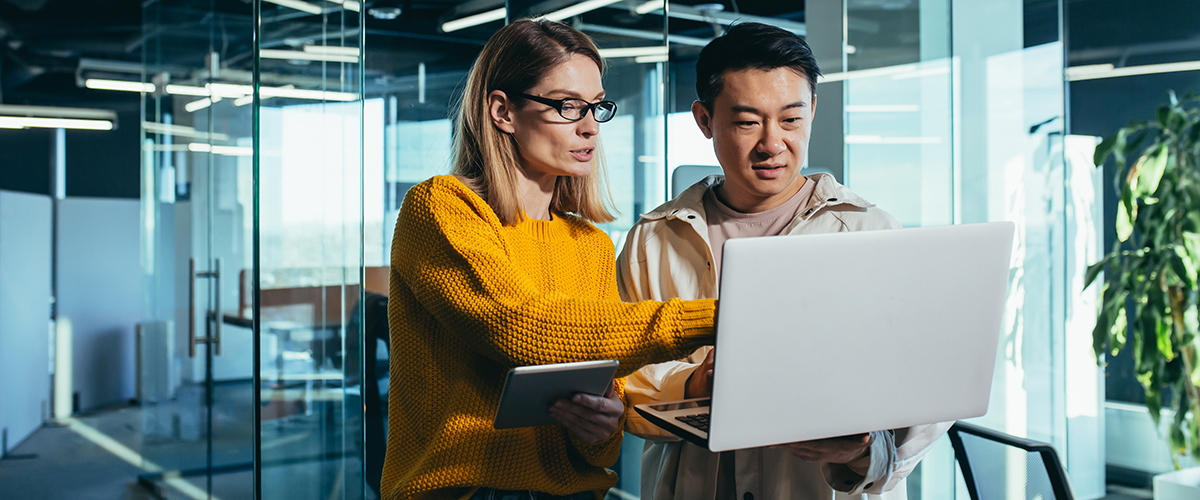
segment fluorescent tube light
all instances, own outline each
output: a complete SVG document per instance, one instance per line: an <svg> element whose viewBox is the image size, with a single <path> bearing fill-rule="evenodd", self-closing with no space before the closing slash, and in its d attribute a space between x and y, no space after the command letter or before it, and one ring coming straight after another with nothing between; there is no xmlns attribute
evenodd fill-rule
<svg viewBox="0 0 1200 500"><path fill-rule="evenodd" d="M254 95L248 95L236 99L233 102L234 105L239 107L247 105L253 102Z"/></svg>
<svg viewBox="0 0 1200 500"><path fill-rule="evenodd" d="M76 108L45 106L15 105L8 105L0 104L0 116L9 117L32 117L92 119L116 122L116 113L110 110L86 108Z"/></svg>
<svg viewBox="0 0 1200 500"><path fill-rule="evenodd" d="M305 12L312 14L321 14L323 10L320 6L299 0L265 0L267 2Z"/></svg>
<svg viewBox="0 0 1200 500"><path fill-rule="evenodd" d="M919 105L863 105L859 105L846 105L843 109L847 112L915 112L919 111Z"/></svg>
<svg viewBox="0 0 1200 500"><path fill-rule="evenodd" d="M210 92L207 88L201 87L169 84L165 86L165 92L172 95L183 95L205 97L209 96Z"/></svg>
<svg viewBox="0 0 1200 500"><path fill-rule="evenodd" d="M253 87L249 85L214 83L205 85L211 92L213 96L225 98L236 98L253 93Z"/></svg>
<svg viewBox="0 0 1200 500"><path fill-rule="evenodd" d="M335 101L347 102L358 100L358 94L345 92L327 91L272 87L260 87L260 94L263 98L274 97Z"/></svg>
<svg viewBox="0 0 1200 500"><path fill-rule="evenodd" d="M146 83L130 81L97 79L87 79L84 83L85 87L90 89L122 91L152 93L156 91L156 86L152 83Z"/></svg>
<svg viewBox="0 0 1200 500"><path fill-rule="evenodd" d="M1187 61L1182 62L1145 65L1116 68L1111 64L1090 65L1067 68L1066 72L1068 81L1076 81L1107 78L1188 71L1200 71L1200 61Z"/></svg>
<svg viewBox="0 0 1200 500"><path fill-rule="evenodd" d="M184 95L213 98L208 103L205 98L186 104L184 108L190 112L202 109L223 98L239 99L253 94L253 87L249 85L217 83L206 84L204 88L191 86L169 85L165 88L168 94ZM264 99L274 97L347 102L357 100L359 97L357 93L296 89L291 85L280 87L260 86L260 96Z"/></svg>
<svg viewBox="0 0 1200 500"><path fill-rule="evenodd" d="M549 13L543 16L546 19L553 21L559 21L619 2L620 0L589 0Z"/></svg>
<svg viewBox="0 0 1200 500"><path fill-rule="evenodd" d="M639 56L634 58L634 63L646 63L669 62L669 55L663 54L664 55L659 55Z"/></svg>
<svg viewBox="0 0 1200 500"><path fill-rule="evenodd" d="M670 54L667 46L648 46L646 47L632 47L622 48L600 49L600 53L601 57L606 58L639 57L644 56L661 56Z"/></svg>
<svg viewBox="0 0 1200 500"><path fill-rule="evenodd" d="M666 3L664 0L650 0L635 7L635 13L643 15L658 10L663 9Z"/></svg>
<svg viewBox="0 0 1200 500"><path fill-rule="evenodd" d="M358 62L358 55L344 55L316 53L305 51L284 50L262 49L260 52L260 56L265 59L302 60L347 63L354 63Z"/></svg>
<svg viewBox="0 0 1200 500"><path fill-rule="evenodd" d="M447 33L489 22L505 19L507 13L506 8L502 7L501 8L445 22L442 26L442 31Z"/></svg>
<svg viewBox="0 0 1200 500"><path fill-rule="evenodd" d="M877 135L847 135L844 139L846 144L936 144L941 143L942 139L936 136L920 136L898 137L885 137Z"/></svg>
<svg viewBox="0 0 1200 500"><path fill-rule="evenodd" d="M7 128L54 128L109 131L113 129L113 122L106 120L76 119L68 118L27 117L13 116L0 116L0 127Z"/></svg>
<svg viewBox="0 0 1200 500"><path fill-rule="evenodd" d="M338 55L358 57L362 51L357 47L328 46L320 45L307 45L302 48L304 52L315 54Z"/></svg>
<svg viewBox="0 0 1200 500"><path fill-rule="evenodd" d="M168 134L179 137L185 137L198 138L208 140L228 141L231 138L227 135L222 133L210 133L203 131L198 131L192 127L154 122L143 122L142 124L145 131L149 133L160 134L164 135Z"/></svg>
<svg viewBox="0 0 1200 500"><path fill-rule="evenodd" d="M326 0L332 3L341 5L347 10L356 12L360 11L361 7L360 3L354 0Z"/></svg>
<svg viewBox="0 0 1200 500"><path fill-rule="evenodd" d="M253 147L224 146L212 145L205 143L189 143L188 150L192 152L202 152L227 156L253 156Z"/></svg>
<svg viewBox="0 0 1200 500"><path fill-rule="evenodd" d="M219 102L222 98L218 96L214 96L210 98L205 98L187 103L183 108L188 112L195 112L207 108L215 102Z"/></svg>

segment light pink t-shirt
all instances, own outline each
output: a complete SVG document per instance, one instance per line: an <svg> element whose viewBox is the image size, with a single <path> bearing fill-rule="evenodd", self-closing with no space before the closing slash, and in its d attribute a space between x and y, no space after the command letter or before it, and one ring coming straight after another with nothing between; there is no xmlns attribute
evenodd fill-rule
<svg viewBox="0 0 1200 500"><path fill-rule="evenodd" d="M713 263L719 277L722 254L722 246L726 240L736 238L770 236L780 235L786 227L808 203L815 189L816 181L812 179L806 179L800 191L780 206L759 213L741 213L726 205L718 199L714 190L719 184L709 188L703 198L703 203L708 230L709 240L713 255Z"/></svg>

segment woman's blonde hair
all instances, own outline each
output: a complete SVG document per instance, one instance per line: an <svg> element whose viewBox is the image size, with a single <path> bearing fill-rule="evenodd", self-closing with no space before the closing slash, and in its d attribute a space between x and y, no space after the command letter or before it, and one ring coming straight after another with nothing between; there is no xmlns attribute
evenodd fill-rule
<svg viewBox="0 0 1200 500"><path fill-rule="evenodd" d="M549 69L554 68L578 54L594 60L603 75L604 64L597 47L587 35L562 23L545 20L518 20L502 28L492 36L480 53L470 73L458 107L452 174L459 176L492 207L502 224L512 225L521 221L523 214L518 186L519 152L514 136L498 129L491 121L487 96L494 90L521 92L536 86ZM601 150L597 143L591 173L581 177L560 176L557 180L550 209L562 213L574 213L594 223L610 222L615 219L611 214ZM510 101L523 103L519 96L507 95Z"/></svg>

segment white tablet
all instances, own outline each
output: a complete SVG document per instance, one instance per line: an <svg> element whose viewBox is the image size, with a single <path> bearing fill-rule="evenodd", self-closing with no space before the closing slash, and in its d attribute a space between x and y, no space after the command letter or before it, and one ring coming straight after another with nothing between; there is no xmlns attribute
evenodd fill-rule
<svg viewBox="0 0 1200 500"><path fill-rule="evenodd" d="M577 393L603 395L614 378L619 362L615 360L590 361L512 368L508 373L494 421L494 429L504 429L557 424L549 415L548 408L558 399L568 399Z"/></svg>

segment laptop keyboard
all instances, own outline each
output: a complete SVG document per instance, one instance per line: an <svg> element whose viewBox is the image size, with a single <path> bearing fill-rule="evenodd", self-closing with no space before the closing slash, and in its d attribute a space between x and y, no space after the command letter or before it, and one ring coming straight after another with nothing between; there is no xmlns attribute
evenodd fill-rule
<svg viewBox="0 0 1200 500"><path fill-rule="evenodd" d="M702 413L704 414L688 415L675 417L675 419L691 426L706 433L709 431L709 413Z"/></svg>

